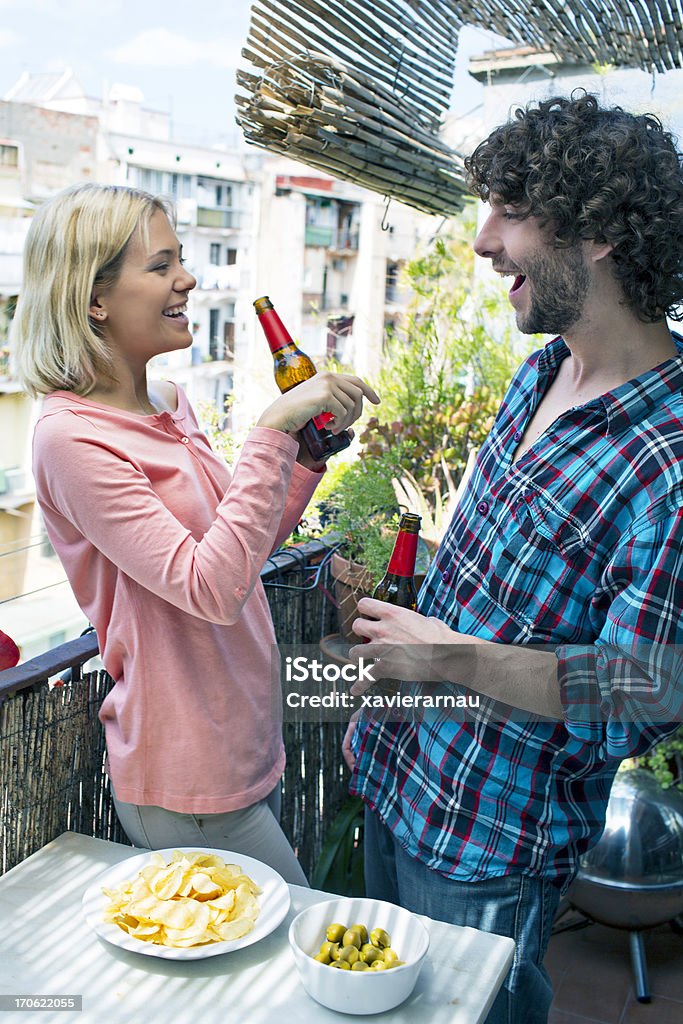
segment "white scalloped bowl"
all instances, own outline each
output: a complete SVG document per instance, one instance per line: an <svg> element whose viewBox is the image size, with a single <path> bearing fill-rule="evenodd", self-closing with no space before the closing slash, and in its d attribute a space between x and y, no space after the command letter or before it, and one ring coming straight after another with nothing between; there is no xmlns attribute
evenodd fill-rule
<svg viewBox="0 0 683 1024"><path fill-rule="evenodd" d="M297 915L289 927L289 940L301 982L309 996L330 1009L351 1014L370 1014L386 1011L398 1005L410 996L415 986L429 947L429 933L421 920L408 911L391 903L365 898L344 898L316 903ZM406 964L384 971L350 971L334 969L313 959L325 937L325 929L333 922L351 924L364 923L370 931L378 926L390 934L392 947Z"/></svg>

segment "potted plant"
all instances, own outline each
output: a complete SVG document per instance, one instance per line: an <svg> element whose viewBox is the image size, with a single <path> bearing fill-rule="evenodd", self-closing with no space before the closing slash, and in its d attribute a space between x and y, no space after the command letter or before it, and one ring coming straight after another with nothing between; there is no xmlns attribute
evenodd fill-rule
<svg viewBox="0 0 683 1024"><path fill-rule="evenodd" d="M330 570L334 583L335 599L339 609L340 632L347 643L355 638L350 625L357 616L357 603L361 596L370 594L385 571L393 545L395 532L392 528L398 521L399 505L391 482L397 468L392 454L371 464L361 459L330 468L316 498L318 517L324 532L341 541L341 548L331 556Z"/></svg>

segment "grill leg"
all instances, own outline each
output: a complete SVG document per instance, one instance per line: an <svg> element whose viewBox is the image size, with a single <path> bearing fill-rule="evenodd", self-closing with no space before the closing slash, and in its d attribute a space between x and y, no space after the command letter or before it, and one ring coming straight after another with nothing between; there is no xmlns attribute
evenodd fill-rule
<svg viewBox="0 0 683 1024"><path fill-rule="evenodd" d="M642 931L631 931L629 935L632 966L635 982L637 1000L642 1003L650 1003L651 1001L647 972L647 966Z"/></svg>

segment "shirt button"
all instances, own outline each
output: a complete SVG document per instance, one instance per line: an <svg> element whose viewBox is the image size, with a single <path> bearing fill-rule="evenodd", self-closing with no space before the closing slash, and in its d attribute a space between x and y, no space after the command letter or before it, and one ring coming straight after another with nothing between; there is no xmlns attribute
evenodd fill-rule
<svg viewBox="0 0 683 1024"><path fill-rule="evenodd" d="M448 569L442 573L442 581L447 584L451 581L453 574L453 569Z"/></svg>
<svg viewBox="0 0 683 1024"><path fill-rule="evenodd" d="M513 439L516 443L517 442L521 441L523 435L521 431L520 432L519 430L514 432Z"/></svg>
<svg viewBox="0 0 683 1024"><path fill-rule="evenodd" d="M490 503L484 500L477 505L477 509L482 516L486 516L490 509Z"/></svg>
<svg viewBox="0 0 683 1024"><path fill-rule="evenodd" d="M189 439L186 435L181 438L181 442L184 444L189 444Z"/></svg>

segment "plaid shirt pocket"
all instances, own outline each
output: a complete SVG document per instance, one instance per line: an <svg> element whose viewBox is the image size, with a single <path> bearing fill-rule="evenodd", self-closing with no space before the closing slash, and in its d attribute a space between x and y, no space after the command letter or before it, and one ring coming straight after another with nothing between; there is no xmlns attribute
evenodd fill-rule
<svg viewBox="0 0 683 1024"><path fill-rule="evenodd" d="M534 639L541 641L574 628L577 621L572 614L577 578L590 562L590 539L577 521L543 492L531 491L503 510L502 521L491 546L491 558L484 585L491 599L513 619L532 629Z"/></svg>

